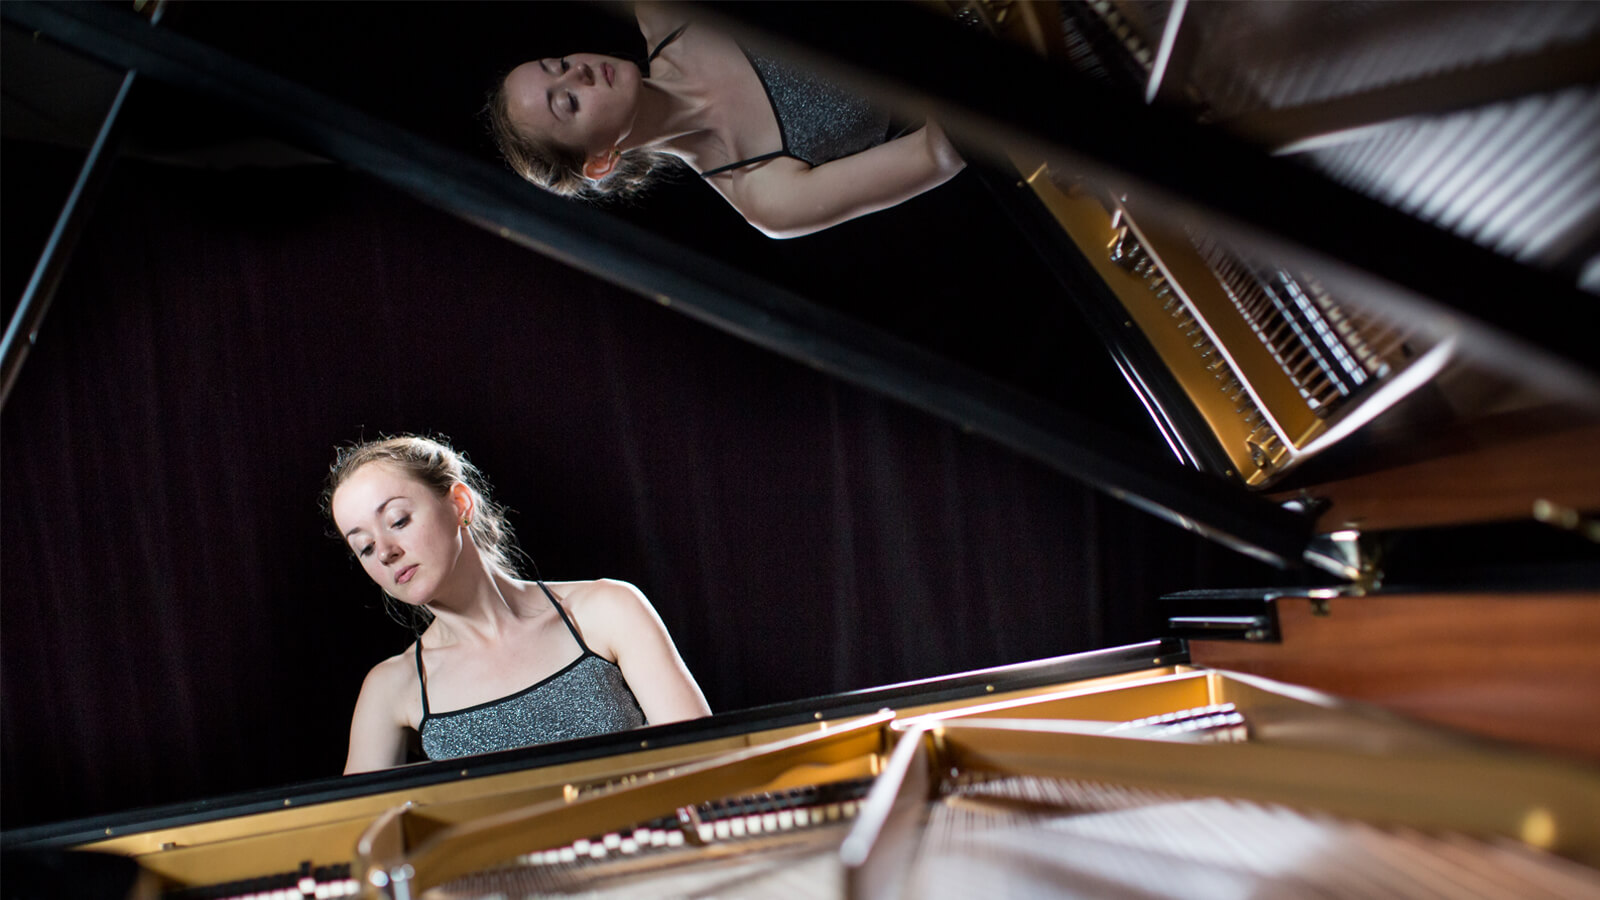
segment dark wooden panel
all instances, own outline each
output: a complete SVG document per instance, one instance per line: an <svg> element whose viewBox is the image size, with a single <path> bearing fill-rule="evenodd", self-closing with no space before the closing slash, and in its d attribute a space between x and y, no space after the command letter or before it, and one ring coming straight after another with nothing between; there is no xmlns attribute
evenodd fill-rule
<svg viewBox="0 0 1600 900"><path fill-rule="evenodd" d="M1468 522L1531 519L1536 500L1544 499L1575 510L1600 511L1600 467L1595 460L1596 448L1600 448L1600 426L1589 425L1512 440L1500 440L1447 455L1313 486L1309 492L1332 503L1319 517L1316 528L1321 532L1353 527L1366 531L1438 526Z"/></svg>
<svg viewBox="0 0 1600 900"><path fill-rule="evenodd" d="M1191 642L1194 663L1296 683L1352 699L1373 703L1410 717L1600 763L1600 592L1532 595L1447 594L1333 599L1327 616L1316 616L1308 599L1282 598L1277 601L1283 640L1281 644L1211 641Z"/></svg>

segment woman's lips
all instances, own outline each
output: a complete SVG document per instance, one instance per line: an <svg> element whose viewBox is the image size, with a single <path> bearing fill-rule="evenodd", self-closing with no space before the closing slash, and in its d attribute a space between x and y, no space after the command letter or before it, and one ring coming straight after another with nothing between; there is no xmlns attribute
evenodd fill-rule
<svg viewBox="0 0 1600 900"><path fill-rule="evenodd" d="M408 583L414 575L417 568L417 564L413 564L403 568L397 572L395 579L396 583L401 584Z"/></svg>

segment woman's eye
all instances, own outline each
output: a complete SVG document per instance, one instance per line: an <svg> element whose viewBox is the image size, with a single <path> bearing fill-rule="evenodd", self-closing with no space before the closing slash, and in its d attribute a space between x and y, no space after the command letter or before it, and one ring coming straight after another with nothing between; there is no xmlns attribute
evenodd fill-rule
<svg viewBox="0 0 1600 900"><path fill-rule="evenodd" d="M570 63L565 59L560 59L560 68L562 72L567 71L570 67Z"/></svg>
<svg viewBox="0 0 1600 900"><path fill-rule="evenodd" d="M575 113L578 111L579 105L575 94L569 92L568 95L570 112Z"/></svg>
<svg viewBox="0 0 1600 900"><path fill-rule="evenodd" d="M373 545L367 545L356 552L359 557L368 557L373 551Z"/></svg>
<svg viewBox="0 0 1600 900"><path fill-rule="evenodd" d="M405 527L409 523L410 519L409 514L396 520L391 524L391 528L398 529Z"/></svg>

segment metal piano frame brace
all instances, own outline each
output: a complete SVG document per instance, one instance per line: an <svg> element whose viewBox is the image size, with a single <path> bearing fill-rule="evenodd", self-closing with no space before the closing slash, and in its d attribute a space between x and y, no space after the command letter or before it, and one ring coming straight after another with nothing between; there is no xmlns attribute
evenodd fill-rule
<svg viewBox="0 0 1600 900"><path fill-rule="evenodd" d="M31 347L36 342L45 317L87 215L105 182L106 173L115 157L121 115L138 73L130 70L125 75L66 200L0 343L0 408L8 397Z"/></svg>
<svg viewBox="0 0 1600 900"><path fill-rule="evenodd" d="M83 224L105 182L106 173L116 157L124 109L139 73L130 68L125 74L65 202L15 311L0 342L0 409L4 406L29 351L36 341L61 277L70 258ZM166 8L165 0L158 0L151 8L148 25L153 28L159 24Z"/></svg>
<svg viewBox="0 0 1600 900"><path fill-rule="evenodd" d="M1257 497L1244 495L1220 480L1174 465L1159 450L1133 447L1100 431L1096 425L814 304L718 260L696 254L610 216L528 188L503 168L444 148L170 30L154 30L124 11L92 4L57 4L12 0L0 7L0 17L112 64L222 100L260 116L303 145L482 226L758 345L977 432L1176 524L1207 535L1246 554L1283 567L1307 562L1310 520Z"/></svg>

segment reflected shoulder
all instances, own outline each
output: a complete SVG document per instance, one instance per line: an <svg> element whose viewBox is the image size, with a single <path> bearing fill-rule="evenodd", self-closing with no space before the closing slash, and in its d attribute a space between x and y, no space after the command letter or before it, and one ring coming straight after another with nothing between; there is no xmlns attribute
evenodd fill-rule
<svg viewBox="0 0 1600 900"><path fill-rule="evenodd" d="M670 5L659 2L639 2L634 5L633 11L642 33L652 47L685 22L687 10L675 4Z"/></svg>

